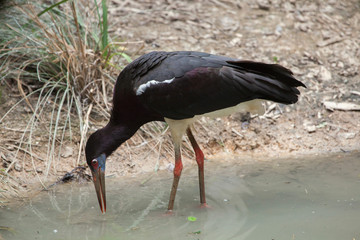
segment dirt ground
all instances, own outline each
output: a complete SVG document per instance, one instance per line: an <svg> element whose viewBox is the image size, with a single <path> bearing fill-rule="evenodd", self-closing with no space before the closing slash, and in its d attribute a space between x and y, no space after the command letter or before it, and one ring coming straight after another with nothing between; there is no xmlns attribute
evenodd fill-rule
<svg viewBox="0 0 360 240"><path fill-rule="evenodd" d="M110 0L109 10L111 34L115 40L126 41L125 50L133 59L147 52L160 50L165 51L186 50L201 51L238 58L272 63L276 62L292 70L297 78L308 87L302 90L299 102L291 106L282 106L266 102L266 114L260 117L236 114L222 119L201 119L194 127L195 136L202 147L207 159L219 161L232 161L236 164L246 161L253 161L300 156L357 151L360 149L360 37L360 2L356 0L337 1L333 0L322 1L248 0L190 0L186 1L158 0L144 0L134 1ZM132 139L117 150L107 161L107 174L117 176L134 175L159 169L171 169L173 163L171 142L167 132L158 135L147 143L145 127ZM60 177L75 167L77 143L76 136L74 142L66 142L66 149L71 153L61 155L47 177L44 173L47 162L43 161L46 156L47 142L39 140L36 157L31 160L25 157L17 162L8 173L9 177L6 184L0 182L4 198L10 186L19 194L41 180L51 182ZM14 121L1 124L1 159L6 166L15 152L16 138L8 135L18 136L23 125ZM15 100L11 100L14 93L4 88L0 113L3 114L13 105ZM185 138L184 165L195 165L188 142ZM23 105L13 113L17 118L26 119L28 112ZM105 125L104 120L90 127L95 129Z"/></svg>

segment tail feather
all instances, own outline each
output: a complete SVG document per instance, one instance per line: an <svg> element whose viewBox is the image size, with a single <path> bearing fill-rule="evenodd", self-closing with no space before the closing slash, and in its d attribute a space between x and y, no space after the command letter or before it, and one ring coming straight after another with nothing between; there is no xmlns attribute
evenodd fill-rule
<svg viewBox="0 0 360 240"><path fill-rule="evenodd" d="M277 64L268 64L249 61L229 61L226 63L230 64L232 76L236 83L236 79L240 80L237 84L238 88L242 90L246 87L249 90L259 98L273 101L286 104L296 103L300 93L297 87L306 87L303 83L294 78L293 73L288 69Z"/></svg>
<svg viewBox="0 0 360 240"><path fill-rule="evenodd" d="M290 85L294 87L298 87L301 86L306 88L306 86L301 82L294 78L292 71L280 65L276 64L269 64L257 62L249 61L228 61L226 62L233 66L232 67L243 69L249 72L257 73L261 73L261 75L265 75L272 76L273 78Z"/></svg>

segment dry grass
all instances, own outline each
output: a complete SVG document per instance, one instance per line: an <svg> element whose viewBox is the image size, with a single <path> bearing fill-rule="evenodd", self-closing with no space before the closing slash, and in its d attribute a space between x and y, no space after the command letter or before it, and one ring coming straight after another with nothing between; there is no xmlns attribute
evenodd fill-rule
<svg viewBox="0 0 360 240"><path fill-rule="evenodd" d="M16 87L21 96L20 100L9 109L0 119L0 124L10 130L9 123L14 121L14 114L20 106L28 108L31 113L30 119L25 119L26 123L17 133L18 138L15 143L15 154L10 163L2 171L1 179L2 183L9 182L9 172L25 153L30 158L35 170L35 155L33 149L39 140L46 138L47 154L42 158L46 159L46 166L43 173L47 176L55 162L59 159L62 146L65 139L72 141L76 138L79 151L74 165L78 165L89 127L90 116L108 119L110 110L110 98L115 80L118 70L114 67L119 58L125 55L111 53L115 50L115 45L109 43L107 28L107 10L105 1L91 2L81 0L77 1L62 1L58 4L46 8L31 4L12 6L6 9L5 23L0 29L0 79L2 84L6 84L11 88ZM73 134L81 136L79 140Z"/></svg>

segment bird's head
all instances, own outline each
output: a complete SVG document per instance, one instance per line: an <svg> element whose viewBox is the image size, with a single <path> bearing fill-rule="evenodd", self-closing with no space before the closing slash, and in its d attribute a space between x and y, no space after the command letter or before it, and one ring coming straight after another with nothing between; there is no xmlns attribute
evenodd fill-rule
<svg viewBox="0 0 360 240"><path fill-rule="evenodd" d="M111 155L111 153L134 134L137 128L130 128L125 125L117 125L109 124L101 129L93 133L89 138L86 145L85 150L86 157L87 163L92 173L96 192L100 207L101 210L104 214L106 211L106 206L105 183L105 172L106 158Z"/></svg>

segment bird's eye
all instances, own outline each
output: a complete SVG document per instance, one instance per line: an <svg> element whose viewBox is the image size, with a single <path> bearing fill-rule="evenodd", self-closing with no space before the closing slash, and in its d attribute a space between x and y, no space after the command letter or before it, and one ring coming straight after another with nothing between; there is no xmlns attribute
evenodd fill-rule
<svg viewBox="0 0 360 240"><path fill-rule="evenodd" d="M96 159L93 159L91 163L94 168L97 168L98 162Z"/></svg>

